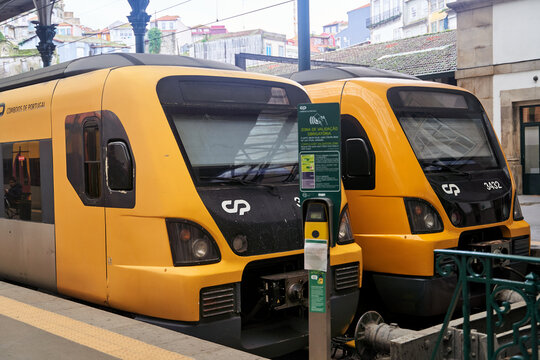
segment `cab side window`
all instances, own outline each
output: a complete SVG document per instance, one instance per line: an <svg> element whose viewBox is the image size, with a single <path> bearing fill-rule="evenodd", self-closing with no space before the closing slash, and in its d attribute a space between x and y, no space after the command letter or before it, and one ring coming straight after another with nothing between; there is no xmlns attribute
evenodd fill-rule
<svg viewBox="0 0 540 360"><path fill-rule="evenodd" d="M92 119L85 122L83 126L84 160L84 174L85 192L88 197L92 199L100 198L101 192L101 163L100 140L100 130L97 121Z"/></svg>
<svg viewBox="0 0 540 360"><path fill-rule="evenodd" d="M119 118L109 110L99 111L68 115L65 120L66 148L66 170L68 179L84 205L113 208L133 208L135 204L135 161L127 134Z"/></svg>
<svg viewBox="0 0 540 360"><path fill-rule="evenodd" d="M352 116L348 115L343 115L341 119L342 137L342 179L346 190L371 190L375 188L375 154L366 132L358 120Z"/></svg>

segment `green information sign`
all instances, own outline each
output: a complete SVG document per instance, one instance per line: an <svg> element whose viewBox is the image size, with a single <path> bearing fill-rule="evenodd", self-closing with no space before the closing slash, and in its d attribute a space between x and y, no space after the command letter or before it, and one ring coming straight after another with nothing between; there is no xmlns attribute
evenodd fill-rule
<svg viewBox="0 0 540 360"><path fill-rule="evenodd" d="M341 184L340 153L341 149L340 134L340 109L338 103L323 103L321 104L298 104L299 161L300 165L300 197L301 201L316 197L330 199L333 204L333 238L336 239L339 226L339 221L341 198Z"/></svg>
<svg viewBox="0 0 540 360"><path fill-rule="evenodd" d="M309 302L310 312L322 313L326 313L326 272L321 271L309 270Z"/></svg>

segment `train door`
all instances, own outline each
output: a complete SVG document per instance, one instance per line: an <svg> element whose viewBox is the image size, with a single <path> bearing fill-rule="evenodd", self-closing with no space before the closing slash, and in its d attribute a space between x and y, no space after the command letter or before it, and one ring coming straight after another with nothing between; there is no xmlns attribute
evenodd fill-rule
<svg viewBox="0 0 540 360"><path fill-rule="evenodd" d="M521 151L523 174L523 193L531 195L540 195L540 106L534 106L530 107L521 107L521 135L522 151Z"/></svg>
<svg viewBox="0 0 540 360"><path fill-rule="evenodd" d="M57 283L59 292L104 305L107 301L106 290L106 264L105 217L103 183L104 175L102 162L103 150L101 144L103 129L101 110L102 89L107 71L101 71L60 80L53 95L52 116L52 128L54 168L55 226L57 261Z"/></svg>

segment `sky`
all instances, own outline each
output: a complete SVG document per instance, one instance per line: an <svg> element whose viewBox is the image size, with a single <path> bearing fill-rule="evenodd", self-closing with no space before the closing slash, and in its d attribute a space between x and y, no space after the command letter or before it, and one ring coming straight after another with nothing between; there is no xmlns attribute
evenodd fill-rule
<svg viewBox="0 0 540 360"><path fill-rule="evenodd" d="M149 15L160 17L166 15L179 15L183 23L190 27L202 24L206 24L232 16L281 3L284 4L231 19L215 23L211 25L225 25L230 32L254 29L261 29L272 32L286 34L288 38L294 36L294 25L295 19L294 2L284 3L288 0L150 0L147 10ZM64 0L65 6L65 11L73 11L75 17L81 18L81 24L96 29L102 29L116 21L127 21L126 17L132 11L127 0ZM310 0L310 28L312 33L322 33L322 26L337 21L347 21L347 12L369 3L369 0Z"/></svg>

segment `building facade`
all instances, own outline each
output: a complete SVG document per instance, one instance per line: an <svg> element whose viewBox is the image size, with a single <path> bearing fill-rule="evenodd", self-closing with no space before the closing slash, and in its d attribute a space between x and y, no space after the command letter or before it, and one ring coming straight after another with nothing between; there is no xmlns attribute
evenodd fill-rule
<svg viewBox="0 0 540 360"><path fill-rule="evenodd" d="M177 55L185 55L189 53L189 48L192 42L192 34L191 29L182 22L180 17L175 15L173 16L167 15L156 19L150 22L150 28L156 27L161 31L162 37L160 54Z"/></svg>
<svg viewBox="0 0 540 360"><path fill-rule="evenodd" d="M190 52L190 56L197 58L212 60L234 64L235 62L235 54L240 53L247 53L274 56L285 56L286 38L284 34L271 33L260 29L222 34L211 36L194 44Z"/></svg>
<svg viewBox="0 0 540 360"><path fill-rule="evenodd" d="M456 29L456 16L454 11L447 7L447 3L451 0L371 0L370 5L371 16L366 21L366 26L371 30L370 38L372 43L384 42L431 33L443 31L452 29Z"/></svg>
<svg viewBox="0 0 540 360"><path fill-rule="evenodd" d="M124 44L130 48L130 52L135 52L135 38L133 30L131 24L129 23L117 21L106 28L104 33L106 34L105 39L112 42L120 43Z"/></svg>
<svg viewBox="0 0 540 360"><path fill-rule="evenodd" d="M520 193L540 195L540 89L539 85L540 69L540 34L536 17L540 12L540 0L457 0L448 4L457 14L457 67L456 78L459 85L469 90L479 97L490 118L499 137L509 165L512 171Z"/></svg>
<svg viewBox="0 0 540 360"><path fill-rule="evenodd" d="M344 30L348 27L348 23L344 21L335 21L331 23L326 25L323 25L323 33L334 34L336 34L343 30Z"/></svg>
<svg viewBox="0 0 540 360"><path fill-rule="evenodd" d="M56 47L56 53L53 57L52 63L60 63L76 59L81 57L120 52L130 52L130 48L126 45L107 41L96 37L72 36L56 35L53 40L53 43ZM31 50L36 49L36 47L39 42L39 38L35 35L20 44L20 50Z"/></svg>
<svg viewBox="0 0 540 360"><path fill-rule="evenodd" d="M0 78L8 77L11 76L42 67L42 61L37 49L29 50L21 50L15 45L9 41L5 40L0 42Z"/></svg>
<svg viewBox="0 0 540 360"><path fill-rule="evenodd" d="M336 36L337 44L339 48L344 48L369 41L370 37L370 32L366 25L366 20L370 18L371 14L370 8L370 4L368 4L347 12L348 20L348 27L340 31Z"/></svg>
<svg viewBox="0 0 540 360"><path fill-rule="evenodd" d="M6 39L15 43L19 43L24 40L35 35L35 24L31 22L39 20L34 11L27 14L18 16L13 19L5 21L0 27L0 31L6 38ZM64 5L62 0L55 3L52 14L52 23L59 24L64 22Z"/></svg>

